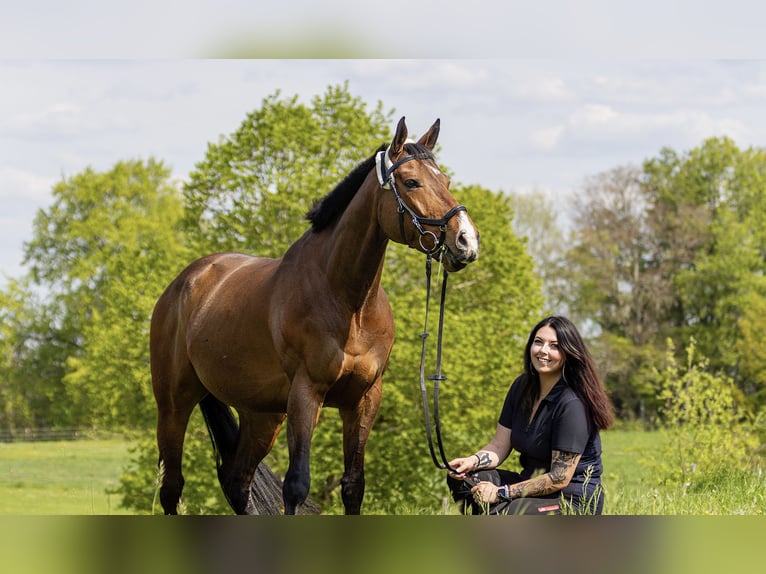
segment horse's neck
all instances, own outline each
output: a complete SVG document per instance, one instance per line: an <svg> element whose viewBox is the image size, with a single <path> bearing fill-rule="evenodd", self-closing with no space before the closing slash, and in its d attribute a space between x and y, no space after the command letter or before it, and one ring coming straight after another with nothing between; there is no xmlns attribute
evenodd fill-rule
<svg viewBox="0 0 766 574"><path fill-rule="evenodd" d="M326 238L324 248L327 263L326 267L328 280L335 293L342 293L352 307L360 308L378 293L388 239L378 225L376 215L377 206L374 200L374 190L360 190Z"/></svg>

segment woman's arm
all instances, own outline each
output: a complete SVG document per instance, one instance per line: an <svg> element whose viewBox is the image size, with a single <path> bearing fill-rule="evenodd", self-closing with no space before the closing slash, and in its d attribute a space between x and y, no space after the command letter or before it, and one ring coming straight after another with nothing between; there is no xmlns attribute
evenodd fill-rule
<svg viewBox="0 0 766 574"><path fill-rule="evenodd" d="M495 434L488 444L474 454L467 457L456 458L449 462L449 465L456 471L453 475L461 478L464 473L475 470L495 468L507 458L511 451L511 429L499 424L498 423Z"/></svg>
<svg viewBox="0 0 766 574"><path fill-rule="evenodd" d="M531 479L507 486L508 497L512 498L545 496L563 489L569 484L581 457L581 453L572 453L555 450L552 453L551 471ZM495 503L498 499L498 493L499 487L489 482L481 482L472 488L472 492L478 502Z"/></svg>

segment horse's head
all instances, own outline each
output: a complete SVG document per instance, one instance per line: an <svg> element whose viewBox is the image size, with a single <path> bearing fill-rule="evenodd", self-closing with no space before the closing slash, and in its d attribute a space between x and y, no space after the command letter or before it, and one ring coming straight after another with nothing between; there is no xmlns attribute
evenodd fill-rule
<svg viewBox="0 0 766 574"><path fill-rule="evenodd" d="M438 257L444 246L442 261L446 270L450 272L460 270L478 257L479 233L464 206L460 205L449 191L450 180L439 168L432 153L438 138L440 123L438 119L416 143L407 142L406 118L402 117L397 126L396 133L389 147L378 154L376 167L379 183L384 190L390 190L379 204L379 220L385 233L393 240Z"/></svg>

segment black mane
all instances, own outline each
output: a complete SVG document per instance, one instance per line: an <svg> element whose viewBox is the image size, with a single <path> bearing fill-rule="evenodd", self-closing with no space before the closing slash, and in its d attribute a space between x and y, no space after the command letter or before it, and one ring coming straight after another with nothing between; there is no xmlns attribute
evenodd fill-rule
<svg viewBox="0 0 766 574"><path fill-rule="evenodd" d="M318 200L306 215L306 219L311 222L313 231L318 232L324 229L335 221L345 210L361 186L369 171L375 168L375 158L378 153L386 149L386 145L382 145L371 157L361 162L329 193L320 200ZM433 159L432 153L423 144L407 143L404 147L407 153L413 155L418 159Z"/></svg>

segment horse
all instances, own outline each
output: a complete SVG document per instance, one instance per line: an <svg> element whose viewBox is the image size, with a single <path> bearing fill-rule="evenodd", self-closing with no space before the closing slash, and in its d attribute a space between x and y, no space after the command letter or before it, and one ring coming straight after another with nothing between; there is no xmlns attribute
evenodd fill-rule
<svg viewBox="0 0 766 574"><path fill-rule="evenodd" d="M181 467L184 436L192 410L199 404L212 440L219 483L232 510L238 514L257 514L250 492L256 468L271 449L286 419L289 465L282 484L283 513L290 516L308 497L310 482L310 444L322 407L338 408L342 423L344 470L340 489L346 514L360 514L365 488L364 465L365 447L381 402L382 378L388 364L394 340L394 323L391 307L381 284L386 249L391 240L440 258L446 272L457 272L478 258L479 234L467 211L449 192L449 178L441 171L433 155L440 128L439 118L416 142L407 139L408 129L402 116L391 143L357 165L331 192L315 203L306 216L312 226L277 259L229 252L204 256L188 265L169 285L156 302L150 326L150 362L153 391L157 407L157 440L161 481L159 498L165 514L176 514L184 483Z"/></svg>

